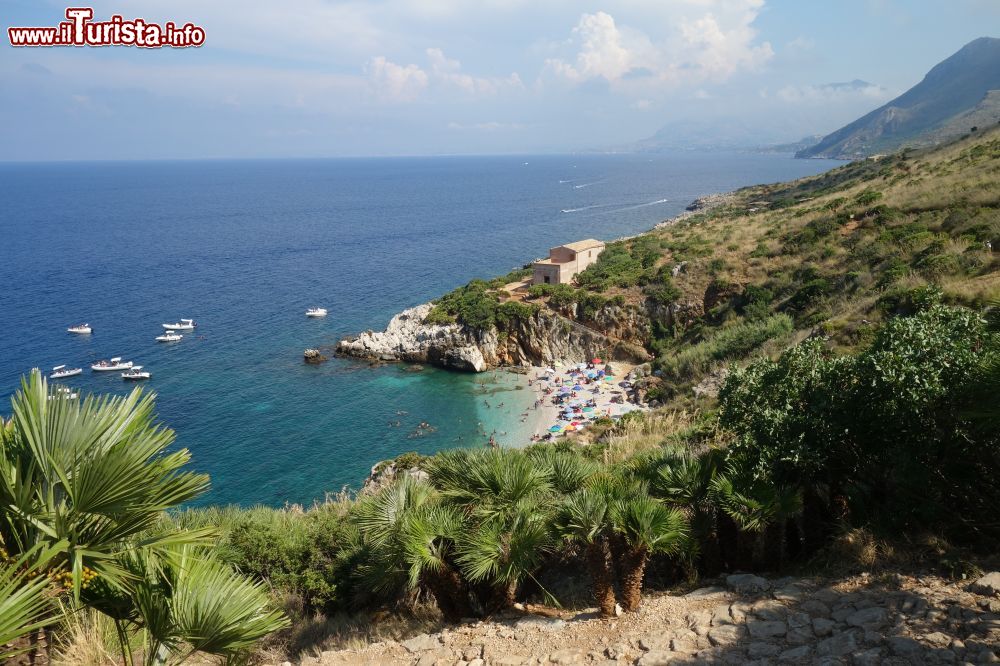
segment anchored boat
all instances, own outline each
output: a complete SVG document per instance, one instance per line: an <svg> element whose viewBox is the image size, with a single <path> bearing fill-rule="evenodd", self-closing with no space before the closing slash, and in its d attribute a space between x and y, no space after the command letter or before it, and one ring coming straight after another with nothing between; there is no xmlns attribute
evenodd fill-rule
<svg viewBox="0 0 1000 666"><path fill-rule="evenodd" d="M181 340L183 337L183 335L172 330L169 330L163 334L156 337L155 340L159 342L175 342Z"/></svg>
<svg viewBox="0 0 1000 666"><path fill-rule="evenodd" d="M103 360L91 365L91 369L95 372L103 372L110 371L127 370L133 367L133 362L129 361L122 361L121 357L115 357L108 360Z"/></svg>
<svg viewBox="0 0 1000 666"><path fill-rule="evenodd" d="M91 334L92 330L91 326L87 323L86 323L75 326L73 326L67 329L67 332L75 334Z"/></svg>
<svg viewBox="0 0 1000 666"><path fill-rule="evenodd" d="M124 380L143 380L148 379L152 376L150 372L142 370L142 366L134 366L127 371L122 373L121 376Z"/></svg>
<svg viewBox="0 0 1000 666"><path fill-rule="evenodd" d="M311 308L306 311L306 316L315 318L324 317L328 314L327 310L323 308Z"/></svg>
<svg viewBox="0 0 1000 666"><path fill-rule="evenodd" d="M169 330L187 330L185 331L194 330L196 325L193 319L181 319L179 322L167 324L167 323L162 324L163 328Z"/></svg>
<svg viewBox="0 0 1000 666"><path fill-rule="evenodd" d="M78 375L83 373L82 368L69 368L65 365L54 366L52 373L49 376L50 379L59 379Z"/></svg>

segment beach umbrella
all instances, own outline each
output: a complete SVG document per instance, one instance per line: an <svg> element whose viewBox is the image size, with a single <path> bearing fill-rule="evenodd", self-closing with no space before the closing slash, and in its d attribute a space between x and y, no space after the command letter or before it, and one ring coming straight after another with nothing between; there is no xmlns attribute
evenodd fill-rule
<svg viewBox="0 0 1000 666"><path fill-rule="evenodd" d="M562 430L562 426L557 425L553 425L553 426L549 428L549 432L553 432L554 433L559 432Z"/></svg>
<svg viewBox="0 0 1000 666"><path fill-rule="evenodd" d="M573 386L573 390L582 390L583 387L581 385L577 384Z"/></svg>
<svg viewBox="0 0 1000 666"><path fill-rule="evenodd" d="M595 408L591 407L586 407L582 409L585 412L593 412Z"/></svg>
<svg viewBox="0 0 1000 666"><path fill-rule="evenodd" d="M595 364L598 364L603 362L601 358L597 357L594 357L591 362Z"/></svg>

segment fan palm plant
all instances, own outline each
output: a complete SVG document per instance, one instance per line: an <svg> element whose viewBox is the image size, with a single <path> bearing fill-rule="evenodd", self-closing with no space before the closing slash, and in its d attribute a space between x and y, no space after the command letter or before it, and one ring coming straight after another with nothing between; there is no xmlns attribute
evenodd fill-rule
<svg viewBox="0 0 1000 666"><path fill-rule="evenodd" d="M153 423L153 397L136 390L126 397L71 399L50 396L47 383L36 369L12 400L13 416L0 430L0 543L28 569L38 570L46 580L56 581L72 590L70 605L89 605L115 619L125 655L128 651L128 630L142 628L151 639L144 656L149 664L196 650L233 657L264 635L285 625L284 616L267 610L268 598L264 588L239 576L194 546L206 543L209 530L185 531L157 529L165 510L196 497L208 487L208 477L182 470L190 458L186 449L168 452L174 432ZM36 598L40 583L27 583L16 577L0 582L25 590L7 597ZM13 612L0 614L14 619L29 630L41 620Z"/></svg>
<svg viewBox="0 0 1000 666"><path fill-rule="evenodd" d="M551 446L534 446L526 450L525 454L538 465L544 465L551 470L550 480L556 491L563 494L570 494L582 487L599 469L598 464L581 456L579 453L559 450Z"/></svg>
<svg viewBox="0 0 1000 666"><path fill-rule="evenodd" d="M12 400L13 416L0 433L0 504L5 508L0 520L0 538L12 554L29 553L35 546L59 550L48 565L70 573L74 597L79 599L86 566L108 581L122 581L124 575L114 559L121 548L157 523L162 511L196 497L208 488L208 476L181 470L191 457L186 449L166 452L174 437L173 432L153 423L153 396L137 389L126 397L97 398L90 395L83 400L51 399L46 381L36 369L26 378ZM157 547L205 535L172 533L139 540L140 547Z"/></svg>
<svg viewBox="0 0 1000 666"><path fill-rule="evenodd" d="M653 494L667 504L685 511L690 521L692 538L690 542L693 550L690 554L692 561L700 550L704 556L703 563L712 571L720 566L722 558L716 516L716 509L711 498L711 484L718 473L724 458L724 451L713 449L696 456L686 451L675 452L656 461L651 483Z"/></svg>
<svg viewBox="0 0 1000 666"><path fill-rule="evenodd" d="M458 562L464 575L473 583L485 583L493 589L494 604L506 608L514 605L519 586L524 579L532 577L553 545L553 536L551 528L551 505L541 501L521 501L491 517L483 519L462 534L457 543Z"/></svg>
<svg viewBox="0 0 1000 666"><path fill-rule="evenodd" d="M743 534L752 536L751 557L754 566L762 563L767 542L767 531L771 530L771 540L775 548L779 567L785 556L786 523L802 511L802 494L799 489L780 486L761 480L750 480L731 467L729 474L717 476L712 482L711 489L714 500L726 515L734 521Z"/></svg>
<svg viewBox="0 0 1000 666"><path fill-rule="evenodd" d="M641 593L645 568L653 552L676 554L684 548L688 535L688 526L685 516L680 510L667 507L647 495L636 495L629 498L615 501L611 506L612 522L623 551L620 558L623 605L624 610L631 612L637 611L641 602Z"/></svg>
<svg viewBox="0 0 1000 666"><path fill-rule="evenodd" d="M516 513L520 504L533 502L539 497L553 493L552 469L545 465L538 465L521 450L505 449L492 449L480 451L461 450L444 452L431 460L427 470L433 483L440 491L449 504L459 507L468 514L482 520L500 518L509 513Z"/></svg>
<svg viewBox="0 0 1000 666"><path fill-rule="evenodd" d="M434 488L427 483L404 476L400 481L361 501L356 508L356 521L361 535L364 560L358 571L368 587L384 592L395 589L416 590L422 586L430 589L443 615L451 621L470 616L467 587L456 570L453 561L454 542L462 527L461 515L453 508L441 504Z"/></svg>
<svg viewBox="0 0 1000 666"><path fill-rule="evenodd" d="M150 666L184 662L193 653L200 652L234 659L244 657L254 644L268 634L288 626L288 620L282 613L271 609L267 587L238 575L227 565L215 559L205 547L179 545L157 550L142 548L121 553L117 563L127 574L127 584L122 588L112 588L102 581L83 597L97 608L114 619L118 628L122 652L131 662L129 635L139 632L143 639L144 663Z"/></svg>
<svg viewBox="0 0 1000 666"><path fill-rule="evenodd" d="M524 451L505 449L446 452L435 457L428 466L431 481L439 488L446 503L461 513L466 525L456 544L457 560L462 572L470 582L489 584L499 605L508 606L514 603L519 584L536 570L553 541L550 520L554 505L552 501L555 491L552 481L552 467L536 464Z"/></svg>
<svg viewBox="0 0 1000 666"><path fill-rule="evenodd" d="M612 528L608 496L592 488L584 488L567 497L560 509L557 521L557 529L561 536L568 541L583 544L596 599L602 616L609 617L615 615L616 600L614 588L614 572L612 564L611 542Z"/></svg>

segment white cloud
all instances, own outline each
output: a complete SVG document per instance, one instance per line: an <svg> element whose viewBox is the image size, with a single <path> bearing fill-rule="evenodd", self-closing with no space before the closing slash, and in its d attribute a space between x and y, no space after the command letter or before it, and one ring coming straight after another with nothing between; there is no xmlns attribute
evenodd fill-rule
<svg viewBox="0 0 1000 666"><path fill-rule="evenodd" d="M395 102L402 102L413 101L428 85L428 74L415 64L401 65L388 60L385 56L378 56L370 59L366 67L367 72L377 95L382 99Z"/></svg>
<svg viewBox="0 0 1000 666"><path fill-rule="evenodd" d="M620 29L612 16L602 11L582 15L572 32L580 46L573 65L558 58L551 58L546 61L546 66L558 75L575 82L598 78L602 78L610 82L618 81L635 69L655 65L654 49L646 36L639 32Z"/></svg>
<svg viewBox="0 0 1000 666"><path fill-rule="evenodd" d="M771 59L774 53L769 42L757 42L757 32L753 25L763 5L763 0L664 0L663 5L667 12L662 21L649 19L648 24L660 28L660 33L653 35L620 23L609 13L602 11L582 15L571 32L570 44L576 53L571 57L550 57L545 62L547 72L574 83L602 79L618 87L631 90L668 83L696 85L701 82L725 80L740 70L757 70Z"/></svg>
<svg viewBox="0 0 1000 666"><path fill-rule="evenodd" d="M773 57L774 53L769 41L754 46L756 31L751 27L756 15L755 9L748 8L739 22L732 26L723 26L716 17L710 13L693 21L681 22L681 31L691 63L698 67L705 78L724 80L741 68L752 70L757 69Z"/></svg>
<svg viewBox="0 0 1000 666"><path fill-rule="evenodd" d="M851 82L816 85L806 85L800 86L792 85L784 86L775 93L776 97L785 103L800 104L823 104L863 100L876 101L888 100L893 94L885 88L865 81L856 80Z"/></svg>
<svg viewBox="0 0 1000 666"><path fill-rule="evenodd" d="M458 60L447 58L441 48L427 48L426 53L433 77L444 84L455 87L464 92L471 95L494 95L504 89L519 89L524 87L519 75L515 72L506 77L494 78L475 77L461 72L461 64Z"/></svg>

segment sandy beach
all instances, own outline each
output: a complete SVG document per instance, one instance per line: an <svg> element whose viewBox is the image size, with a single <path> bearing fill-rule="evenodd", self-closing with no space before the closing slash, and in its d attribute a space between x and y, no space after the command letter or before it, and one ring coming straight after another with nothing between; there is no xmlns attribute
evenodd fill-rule
<svg viewBox="0 0 1000 666"><path fill-rule="evenodd" d="M528 410L525 423L528 427L528 442L563 437L569 432L584 431L592 420L603 417L618 418L625 413L648 408L627 401L627 392L620 384L635 366L617 362L610 365L580 362L575 364L558 364L546 367L533 366L528 373L529 386L535 398L534 405ZM610 367L615 374L610 375L605 371ZM553 431L553 427L559 427L559 431Z"/></svg>

